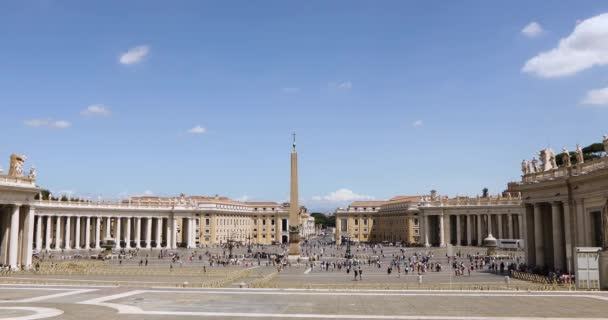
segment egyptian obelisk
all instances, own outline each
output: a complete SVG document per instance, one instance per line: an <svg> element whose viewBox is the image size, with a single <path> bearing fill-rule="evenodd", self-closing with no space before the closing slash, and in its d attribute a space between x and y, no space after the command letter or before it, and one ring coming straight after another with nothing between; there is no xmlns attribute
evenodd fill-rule
<svg viewBox="0 0 608 320"><path fill-rule="evenodd" d="M293 148L291 154L291 168L290 191L289 223L289 251L288 253L290 257L300 257L300 248L299 243L300 237L299 233L300 225L300 215L299 217L300 209L298 195L298 184L297 161L297 157L295 133L293 135Z"/></svg>

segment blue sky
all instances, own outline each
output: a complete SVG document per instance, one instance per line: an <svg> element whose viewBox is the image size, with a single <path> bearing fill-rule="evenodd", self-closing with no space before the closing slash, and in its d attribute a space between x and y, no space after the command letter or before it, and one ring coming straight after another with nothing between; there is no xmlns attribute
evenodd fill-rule
<svg viewBox="0 0 608 320"><path fill-rule="evenodd" d="M608 17L608 3L601 1L221 1L46 1L4 1L0 3L0 160L6 170L10 153L24 153L38 169L38 184L54 191L108 199L146 193L158 195L196 194L228 196L237 199L285 201L288 197L291 132L298 132L301 201L313 209L332 209L349 201L426 193L433 188L446 195L476 195L486 186L494 194L504 189L507 182L519 179L521 160L550 145L555 151L600 141L607 132L608 82L605 65L608 61Z"/></svg>

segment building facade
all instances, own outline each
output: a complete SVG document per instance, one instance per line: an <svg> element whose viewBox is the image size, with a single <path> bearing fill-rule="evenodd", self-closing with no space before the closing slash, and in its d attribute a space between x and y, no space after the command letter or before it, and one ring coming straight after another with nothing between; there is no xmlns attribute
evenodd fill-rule
<svg viewBox="0 0 608 320"><path fill-rule="evenodd" d="M523 210L519 196L503 195L471 198L467 197L449 198L437 195L433 190L429 196L398 196L386 201L376 201L354 202L348 208L336 210L336 241L341 242L347 236L358 242L380 243L387 242L429 246L445 246L449 244L457 246L474 246L481 245L483 240L491 233L499 239L523 239Z"/></svg>
<svg viewBox="0 0 608 320"><path fill-rule="evenodd" d="M522 162L522 178L516 187L522 195L526 219L524 220L525 230L527 262L536 267L571 272L575 272L576 247L606 247L608 228L606 221L608 213L608 158L605 154L598 158L585 161L581 148L577 147L574 159L570 159L570 154L562 159L562 166L557 165L556 156L550 148L540 151L540 168L535 157L531 162ZM604 138L604 149L608 151L608 139Z"/></svg>

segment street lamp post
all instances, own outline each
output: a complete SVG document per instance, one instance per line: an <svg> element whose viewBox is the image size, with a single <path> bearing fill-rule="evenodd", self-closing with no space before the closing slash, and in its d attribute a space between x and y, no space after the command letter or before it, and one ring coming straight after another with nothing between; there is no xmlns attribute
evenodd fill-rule
<svg viewBox="0 0 608 320"><path fill-rule="evenodd" d="M248 251L247 249L248 254L251 254L252 253L251 244L251 235L248 235Z"/></svg>
<svg viewBox="0 0 608 320"><path fill-rule="evenodd" d="M347 247L345 257L347 259L351 259L352 257L351 250L351 246L350 235L348 235L347 238Z"/></svg>

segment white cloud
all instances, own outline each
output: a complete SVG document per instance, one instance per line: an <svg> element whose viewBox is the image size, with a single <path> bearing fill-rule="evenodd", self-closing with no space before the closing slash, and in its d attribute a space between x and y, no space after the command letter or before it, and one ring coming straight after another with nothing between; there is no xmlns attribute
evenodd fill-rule
<svg viewBox="0 0 608 320"><path fill-rule="evenodd" d="M529 38L534 38L539 36L543 34L544 31L542 27L539 23L535 22L531 22L522 29L521 32L523 35Z"/></svg>
<svg viewBox="0 0 608 320"><path fill-rule="evenodd" d="M345 81L341 82L337 82L339 83L334 82L330 82L328 85L329 89L345 91L348 91L352 89L353 85L351 81Z"/></svg>
<svg viewBox="0 0 608 320"><path fill-rule="evenodd" d="M143 58L147 56L150 50L148 45L142 45L142 46L138 46L130 49L126 52L121 55L119 60L121 64L130 65L130 64L134 64L140 62Z"/></svg>
<svg viewBox="0 0 608 320"><path fill-rule="evenodd" d="M316 196L312 197L312 200L317 201L323 201L336 202L340 203L347 202L363 200L373 200L374 197L366 195L356 194L351 190L343 188L336 191L332 192L325 196Z"/></svg>
<svg viewBox="0 0 608 320"><path fill-rule="evenodd" d="M414 127L420 127L424 125L423 120L416 120L413 124Z"/></svg>
<svg viewBox="0 0 608 320"><path fill-rule="evenodd" d="M608 105L608 87L606 88L596 89L588 91L586 95L581 102L582 104L599 106L600 105Z"/></svg>
<svg viewBox="0 0 608 320"><path fill-rule="evenodd" d="M204 127L200 127L202 126L198 125L188 130L188 133L193 134L202 134L206 133L207 129Z"/></svg>
<svg viewBox="0 0 608 320"><path fill-rule="evenodd" d="M300 88L294 87L284 87L286 88L282 88L282 92L285 93L291 94L295 93L299 93L301 91Z"/></svg>
<svg viewBox="0 0 608 320"><path fill-rule="evenodd" d="M595 66L602 66L608 64L608 12L585 20L578 24L570 35L565 38L561 39L557 47L548 51L543 52L528 60L522 69L522 72L531 73L544 78L551 78L572 75Z"/></svg>
<svg viewBox="0 0 608 320"><path fill-rule="evenodd" d="M150 190L147 190L143 192L143 195L146 196L153 196L154 194L154 192Z"/></svg>
<svg viewBox="0 0 608 320"><path fill-rule="evenodd" d="M25 126L40 128L42 127L46 128L59 129L63 129L67 128L71 126L71 123L67 121L63 120L41 119L32 119L24 121Z"/></svg>
<svg viewBox="0 0 608 320"><path fill-rule="evenodd" d="M247 195L244 195L236 199L237 201L244 202L250 201L252 199L251 197Z"/></svg>
<svg viewBox="0 0 608 320"><path fill-rule="evenodd" d="M108 107L101 104L95 104L89 106L85 109L81 111L81 115L86 116L107 116L111 115L111 111Z"/></svg>

